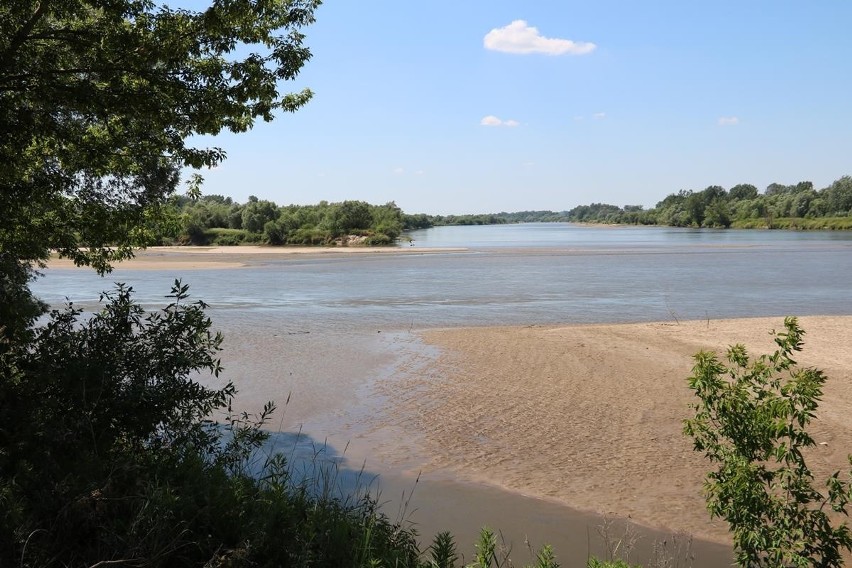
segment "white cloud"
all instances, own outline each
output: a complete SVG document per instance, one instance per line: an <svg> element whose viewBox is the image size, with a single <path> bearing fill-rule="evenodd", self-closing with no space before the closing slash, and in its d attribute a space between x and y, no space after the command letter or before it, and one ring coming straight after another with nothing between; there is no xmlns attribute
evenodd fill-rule
<svg viewBox="0 0 852 568"><path fill-rule="evenodd" d="M731 126L738 125L739 121L738 117L734 116L727 117L720 117L718 120L718 124L721 126Z"/></svg>
<svg viewBox="0 0 852 568"><path fill-rule="evenodd" d="M396 167L398 168L393 169L393 173L397 175L401 175L405 172L404 168L400 167Z"/></svg>
<svg viewBox="0 0 852 568"><path fill-rule="evenodd" d="M418 170L414 172L415 175L420 176L424 174L424 170Z"/></svg>
<svg viewBox="0 0 852 568"><path fill-rule="evenodd" d="M600 120L605 118L606 117L606 113L604 112L598 112L593 114L593 118L597 120Z"/></svg>
<svg viewBox="0 0 852 568"><path fill-rule="evenodd" d="M490 50L509 53L524 54L540 53L550 55L561 55L565 54L578 55L588 54L596 48L595 43L583 42L576 42L566 39L548 38L541 35L536 27L529 26L525 20L516 20L504 27L493 29L484 36L484 47Z"/></svg>
<svg viewBox="0 0 852 568"><path fill-rule="evenodd" d="M495 126L516 127L520 125L518 121L511 119L505 121L493 115L489 115L482 118L479 125L486 126Z"/></svg>

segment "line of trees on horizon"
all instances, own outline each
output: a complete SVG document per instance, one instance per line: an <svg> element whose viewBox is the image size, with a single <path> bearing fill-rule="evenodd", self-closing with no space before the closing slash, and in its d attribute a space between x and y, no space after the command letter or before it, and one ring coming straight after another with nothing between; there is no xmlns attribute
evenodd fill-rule
<svg viewBox="0 0 852 568"><path fill-rule="evenodd" d="M729 189L716 185L700 190L683 190L670 194L649 210L638 204L621 206L603 203L581 205L565 211L538 210L459 215L406 214L393 201L379 206L356 200L333 203L322 201L314 205L280 205L251 195L245 204L221 195L208 195L199 197L175 196L150 213L140 239L150 245L164 244L231 245L246 243L262 243L274 245L391 245L408 231L448 225L487 225L532 222L572 222L647 225L705 228L749 228L852 229L852 176L843 176L825 188L815 189L812 182L804 181L794 185L770 184L762 193L753 184L738 184Z"/></svg>
<svg viewBox="0 0 852 568"><path fill-rule="evenodd" d="M275 245L345 245L349 244L378 245L392 244L401 234L404 226L402 210L392 202L382 205L372 205L362 201L349 200L338 203L321 202L315 205L294 205L280 206L273 202L250 196L246 203L235 202L232 198L219 195L206 195L196 199L186 196L174 196L149 217L143 240L150 244L187 244L204 245L208 244L231 245L246 243L263 243Z"/></svg>
<svg viewBox="0 0 852 568"><path fill-rule="evenodd" d="M567 212L566 220L576 222L657 225L681 227L744 228L852 229L852 177L847 175L836 180L827 187L817 190L809 180L792 185L772 183L761 193L753 184L739 184L728 189L715 185L700 191L684 190L669 195L653 208L645 210L641 205L627 205L623 207L601 203L578 206Z"/></svg>
<svg viewBox="0 0 852 568"><path fill-rule="evenodd" d="M229 245L260 243L275 245L330 245L345 246L354 245L375 246L392 244L406 231L445 225L488 225L518 222L525 220L541 220L539 216L523 219L509 213L462 215L405 214L393 201L379 206L356 200L333 203L322 201L314 205L292 205L280 206L272 201L250 196L246 203L240 203L227 196L212 194L195 198L179 194L150 212L144 227L140 228L140 240L150 245L170 244Z"/></svg>

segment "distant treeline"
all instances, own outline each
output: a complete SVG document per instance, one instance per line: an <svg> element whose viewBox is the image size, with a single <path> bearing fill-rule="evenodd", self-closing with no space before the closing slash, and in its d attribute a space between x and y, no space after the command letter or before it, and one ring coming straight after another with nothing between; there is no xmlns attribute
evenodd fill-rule
<svg viewBox="0 0 852 568"><path fill-rule="evenodd" d="M393 202L382 205L374 205L361 201L346 201L335 203L323 201L315 205L281 205L251 196L244 205L222 195L207 195L195 199L185 196L175 196L166 204L151 212L150 221L144 229L143 240L149 245L163 244L230 245L249 243L280 245L390 245L406 231L445 225L487 225L524 222L568 221L567 212L536 211L467 215L448 215L406 214Z"/></svg>
<svg viewBox="0 0 852 568"><path fill-rule="evenodd" d="M805 181L794 185L770 184L762 193L752 184L739 184L727 190L720 186L711 186L701 191L683 190L668 196L653 208L646 210L641 206L619 206L597 203L575 207L567 213L567 221L602 223L660 225L681 227L744 228L852 229L852 177L844 176L825 188L815 189L812 182Z"/></svg>
<svg viewBox="0 0 852 568"><path fill-rule="evenodd" d="M403 217L405 230L422 229L436 226L459 225L487 225L532 222L563 222L568 221L568 212L538 211L506 212L484 214L452 215L436 215L418 214L412 215L404 214Z"/></svg>
<svg viewBox="0 0 852 568"><path fill-rule="evenodd" d="M720 186L711 186L701 191L683 190L668 196L650 210L638 205L619 206L600 203L578 206L568 211L529 211L466 215L449 215L405 214L393 201L383 205L373 205L362 201L322 202L315 205L280 205L251 196L244 205L220 195L209 195L194 199L184 196L174 197L168 203L150 211L150 222L141 231L141 239L148 244L217 244L264 243L276 245L383 245L392 244L406 231L445 225L486 225L528 222L573 222L656 225L683 227L738 228L852 229L852 177L844 176L827 187L816 190L810 181L793 185L771 184L761 193L753 184L742 184L726 189Z"/></svg>
<svg viewBox="0 0 852 568"><path fill-rule="evenodd" d="M338 203L321 202L315 205L294 205L280 206L273 202L251 196L244 205L222 195L207 195L197 199L181 196L174 197L166 204L151 212L150 221L145 228L144 240L149 244L205 244L232 245L244 243L263 243L277 245L321 245L342 244L382 245L394 243L404 229L403 212L392 202L382 205L372 205L362 201L346 201Z"/></svg>

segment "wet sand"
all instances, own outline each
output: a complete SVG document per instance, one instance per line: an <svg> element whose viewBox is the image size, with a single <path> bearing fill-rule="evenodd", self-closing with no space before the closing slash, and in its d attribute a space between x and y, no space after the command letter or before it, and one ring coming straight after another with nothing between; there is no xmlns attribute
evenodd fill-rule
<svg viewBox="0 0 852 568"><path fill-rule="evenodd" d="M392 254L425 254L455 252L465 252L466 248L432 248L411 246L385 247L306 247L244 245L246 246L177 246L155 247L135 251L134 258L115 265L124 269L141 270L190 269L188 270L238 268L288 258L309 258L337 256ZM48 262L48 267L65 268L74 268L72 260L54 255Z"/></svg>
<svg viewBox="0 0 852 568"><path fill-rule="evenodd" d="M701 349L724 350L728 344L744 343L754 355L774 350L770 329L783 329L783 318L774 318L556 327L491 327L423 331L422 338L442 353L431 372L388 381L386 389L411 395L399 396L389 410L388 422L422 440L429 460L424 471L432 475L444 471L468 480L587 511L612 515L667 532L686 531L698 538L730 543L725 522L709 519L702 494L703 477L709 466L680 431L693 397L686 384L693 363L691 356ZM797 359L801 365L821 367L829 377L821 407L810 430L818 445L808 458L818 480L847 465L846 456L852 445L852 317L800 317L805 332L805 349Z"/></svg>

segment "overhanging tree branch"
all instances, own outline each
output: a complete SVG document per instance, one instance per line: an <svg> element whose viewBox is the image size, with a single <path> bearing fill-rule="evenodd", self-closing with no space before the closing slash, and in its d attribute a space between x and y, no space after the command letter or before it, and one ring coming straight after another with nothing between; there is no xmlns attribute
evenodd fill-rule
<svg viewBox="0 0 852 568"><path fill-rule="evenodd" d="M47 2L39 2L33 14L24 24L12 37L8 47L0 55L0 69L7 69L17 51L27 40L30 34L41 18L45 15Z"/></svg>

